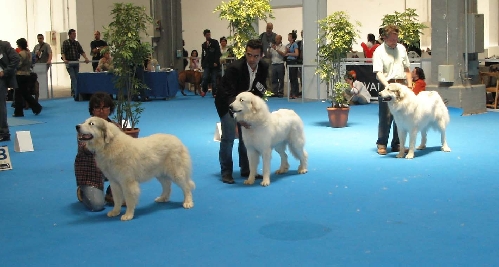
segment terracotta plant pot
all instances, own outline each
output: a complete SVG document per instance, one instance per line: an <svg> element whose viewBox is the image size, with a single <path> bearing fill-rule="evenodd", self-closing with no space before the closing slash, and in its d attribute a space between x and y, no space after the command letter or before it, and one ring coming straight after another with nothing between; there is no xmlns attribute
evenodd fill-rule
<svg viewBox="0 0 499 267"><path fill-rule="evenodd" d="M331 127L336 128L341 128L346 126L347 124L348 119L349 107L339 108L333 108L329 107L327 108L329 120Z"/></svg>
<svg viewBox="0 0 499 267"><path fill-rule="evenodd" d="M139 128L135 128L131 129L132 128L127 128L123 130L125 131L124 132L128 135L134 138L138 138L140 130Z"/></svg>

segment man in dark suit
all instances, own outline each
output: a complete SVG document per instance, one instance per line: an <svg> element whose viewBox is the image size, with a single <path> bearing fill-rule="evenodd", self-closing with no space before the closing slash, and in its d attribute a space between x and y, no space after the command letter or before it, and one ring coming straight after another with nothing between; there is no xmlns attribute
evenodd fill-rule
<svg viewBox="0 0 499 267"><path fill-rule="evenodd" d="M10 134L7 119L6 99L7 95L7 88L17 88L16 71L20 61L20 57L18 53L11 46L9 42L0 40L0 142L5 141L10 141Z"/></svg>
<svg viewBox="0 0 499 267"><path fill-rule="evenodd" d="M242 92L248 91L262 98L266 90L266 81L268 74L268 65L262 61L260 61L263 55L263 47L261 41L257 40L249 40L246 46L246 53L244 57L235 61L228 66L222 80L221 87L218 91L215 100L215 105L221 121L222 134L220 143L219 158L221 169L222 180L224 183L233 184L234 180L232 176L233 168L232 153L235 136L236 122L229 110L229 106L235 99L238 94ZM239 165L242 177L249 177L249 165L245 146L243 141L243 137L239 133L239 144L238 148L239 156ZM238 132L241 133L241 126L246 127L251 127L251 125L243 125L237 123ZM260 174L257 178L261 178Z"/></svg>
<svg viewBox="0 0 499 267"><path fill-rule="evenodd" d="M202 53L201 62L203 70L203 74L202 89L201 95L203 98L208 90L208 85L211 79L212 90L212 94L214 98L217 92L216 83L216 79L220 72L220 63L221 51L220 46L217 40L211 38L211 33L209 29L205 29L203 33L206 40L202 45Z"/></svg>

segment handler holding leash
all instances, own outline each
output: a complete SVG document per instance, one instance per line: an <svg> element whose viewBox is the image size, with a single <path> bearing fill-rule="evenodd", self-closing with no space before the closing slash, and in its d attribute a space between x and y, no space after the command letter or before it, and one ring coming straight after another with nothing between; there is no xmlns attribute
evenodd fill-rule
<svg viewBox="0 0 499 267"><path fill-rule="evenodd" d="M405 47L398 43L399 28L394 25L388 25L383 28L384 43L379 46L375 51L373 55L373 70L378 80L382 85L381 91L390 83L398 83L405 84L412 89L412 79L410 69L410 62ZM378 128L377 153L383 155L387 155L387 146L393 117L389 110L388 105L379 98L379 119ZM400 147L396 123L393 121L393 136L391 144L391 152L397 152L405 147Z"/></svg>
<svg viewBox="0 0 499 267"><path fill-rule="evenodd" d="M219 158L221 168L222 182L230 184L235 183L232 175L233 171L233 166L232 153L235 136L236 122L229 110L229 106L235 99L239 93L247 91L261 97L265 94L266 89L266 81L268 74L268 65L262 61L260 61L263 55L263 47L261 41L257 40L249 40L246 46L246 53L244 58L237 60L228 66L224 76L223 75L221 86L216 94L215 103L216 108L221 121L222 134L220 143ZM239 159L239 165L242 177L248 177L250 172L248 159L242 135L239 133L239 143L238 147ZM238 132L241 133L241 123L237 123ZM262 179L262 175L257 175L256 179ZM251 125L242 125L245 127L251 127Z"/></svg>

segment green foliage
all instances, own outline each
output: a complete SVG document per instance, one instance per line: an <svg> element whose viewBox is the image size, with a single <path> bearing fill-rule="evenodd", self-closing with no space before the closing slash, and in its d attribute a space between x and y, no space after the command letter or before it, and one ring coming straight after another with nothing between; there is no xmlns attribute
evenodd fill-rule
<svg viewBox="0 0 499 267"><path fill-rule="evenodd" d="M113 64L114 68L112 71L115 75L114 83L118 91L116 105L116 121L120 123L124 121L127 123L130 121L130 127L134 129L139 120L143 109L140 102L133 102L132 99L141 89L148 89L139 79L135 78L135 72L137 67L142 67L145 59L149 57L152 51L152 47L149 43L140 41L140 33L147 35L147 26L153 23L152 18L146 14L145 8L129 3L114 3L114 7L110 13L114 20L105 28L104 35L104 40L106 40L109 46L109 50L113 58ZM127 124L122 128L128 128Z"/></svg>
<svg viewBox="0 0 499 267"><path fill-rule="evenodd" d="M318 21L320 32L319 39L316 40L319 45L318 51L319 61L315 73L320 76L321 81L326 83L328 87L328 95L329 93L329 85L333 83L333 89L332 96L335 97L336 85L341 85L342 78L340 74L340 70L342 58L346 58L346 53L350 51L353 44L358 37L359 39L359 32L358 28L362 25L357 21L354 23L350 22L348 14L344 11L337 11L323 19ZM338 101L333 102L333 106L336 103L343 104L338 96ZM340 95L343 99L343 94Z"/></svg>
<svg viewBox="0 0 499 267"><path fill-rule="evenodd" d="M267 21L268 18L275 18L272 14L272 9L270 4L270 0L232 0L226 3L224 2L217 6L213 12L220 12L219 16L221 20L226 19L229 23L230 34L228 38L229 47L232 47L234 55L238 58L244 56L247 42L251 39L256 39L259 35L255 30L253 26L256 21L261 20Z"/></svg>
<svg viewBox="0 0 499 267"><path fill-rule="evenodd" d="M395 14L388 14L383 17L381 27L384 27L388 25L394 25L398 26L400 31L399 36L399 40L403 43L414 46L419 47L419 43L420 37L423 33L422 30L428 27L422 23L418 22L418 16L415 9L409 8L402 13L395 11Z"/></svg>
<svg viewBox="0 0 499 267"><path fill-rule="evenodd" d="M344 96L344 94L345 90L350 88L350 84L343 82L335 82L333 86L332 94L329 98L332 104L332 107L337 107L335 108L343 107L347 107L348 105L347 101Z"/></svg>

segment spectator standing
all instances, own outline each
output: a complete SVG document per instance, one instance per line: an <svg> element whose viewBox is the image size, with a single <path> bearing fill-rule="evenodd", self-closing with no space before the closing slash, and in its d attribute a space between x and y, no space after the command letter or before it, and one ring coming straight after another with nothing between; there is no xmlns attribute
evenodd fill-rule
<svg viewBox="0 0 499 267"><path fill-rule="evenodd" d="M411 88L412 86L412 79L410 69L410 62L405 48L402 44L398 43L399 28L394 25L389 25L384 27L382 36L384 41L374 52L373 57L373 71L376 75L377 79L381 83L380 90L382 90L390 83L400 83L405 84ZM383 156L387 154L387 147L391 126L393 121L393 135L391 145L391 152L397 152L405 147L400 146L397 128L392 115L389 110L387 103L379 99L379 119L378 128L377 153Z"/></svg>
<svg viewBox="0 0 499 267"><path fill-rule="evenodd" d="M235 136L236 125L241 134L241 126L250 127L249 125L243 125L235 121L232 114L229 111L229 106L235 99L238 94L242 92L248 91L258 96L262 97L266 90L266 81L268 73L268 67L266 63L260 60L263 55L263 48L262 43L258 40L249 40L246 46L246 50L245 57L237 60L228 66L225 74L222 78L222 83L219 91L215 99L215 105L221 121L221 125L222 133L219 152L219 158L223 183L234 184L233 173L233 166L232 153ZM246 149L244 145L243 136L240 134L238 147L240 172L242 177L248 177L250 172ZM261 175L255 177L261 179Z"/></svg>
<svg viewBox="0 0 499 267"><path fill-rule="evenodd" d="M33 52L35 55L35 63L46 63L47 65L47 69L51 64L52 56L52 52L50 44L44 42L44 38L43 34L38 34L37 36L38 44L34 46Z"/></svg>
<svg viewBox="0 0 499 267"><path fill-rule="evenodd" d="M277 34L273 32L273 24L271 23L267 23L266 27L266 31L261 34L260 34L259 38L262 43L264 56L263 60L269 67L269 71L267 79L267 88L272 88L272 73L271 58L272 56L270 52L271 45L275 43L275 39L277 35Z"/></svg>
<svg viewBox="0 0 499 267"><path fill-rule="evenodd" d="M92 62L93 71L96 71L97 65L98 67L98 62L103 56L101 52L106 46L107 48L107 44L108 43L103 40L101 40L101 34L99 31L95 31L94 34L94 39L90 44L91 48Z"/></svg>
<svg viewBox="0 0 499 267"><path fill-rule="evenodd" d="M221 52L219 42L216 40L211 38L211 33L209 29L205 29L203 32L206 41L202 43L202 53L201 64L203 69L202 90L201 95L203 98L208 90L208 85L211 80L212 92L213 97L215 97L217 92L216 79L219 74L220 70L220 62Z"/></svg>
<svg viewBox="0 0 499 267"><path fill-rule="evenodd" d="M189 53L188 52L185 48L185 42L186 41L182 40L183 44L183 69L184 71L189 63L188 59L187 58L189 57Z"/></svg>
<svg viewBox="0 0 499 267"><path fill-rule="evenodd" d="M198 55L198 51L196 50L192 50L191 53L191 57L189 58L190 62L189 68L190 70L199 71L201 70L201 67Z"/></svg>
<svg viewBox="0 0 499 267"><path fill-rule="evenodd" d="M290 98L295 100L299 95L298 72L298 68L292 66L297 65L297 60L299 56L300 52L298 46L296 42L297 35L295 30L294 30L288 34L288 39L289 43L286 47L287 49L286 58L287 56L286 63L289 67L290 65L288 74L289 78L291 87Z"/></svg>
<svg viewBox="0 0 499 267"><path fill-rule="evenodd" d="M73 28L68 31L68 39L63 42L61 52L62 59L66 65L66 68L71 80L71 95L75 97L75 93L77 90L77 75L79 71L79 59L81 54L84 58L87 65L90 61L83 50L82 46L80 44L76 39L76 32Z"/></svg>
<svg viewBox="0 0 499 267"><path fill-rule="evenodd" d="M8 124L7 119L7 109L6 105L7 91L8 88L17 88L16 71L18 66L20 62L20 56L11 45L9 42L0 40L0 55L3 55L0 59L0 142L5 141L10 141L10 133Z"/></svg>
<svg viewBox="0 0 499 267"><path fill-rule="evenodd" d="M369 33L367 37L367 43L363 42L361 43L361 47L362 46L365 58L372 58L374 52L379 45L379 44L376 43L376 40L374 34L370 33ZM365 61L370 63L372 61Z"/></svg>
<svg viewBox="0 0 499 267"><path fill-rule="evenodd" d="M284 96L284 78L285 74L284 57L287 51L285 46L282 43L282 35L277 35L275 39L275 44L272 44L271 48L272 64L271 68L272 70L272 90L273 96L276 96L280 98Z"/></svg>

